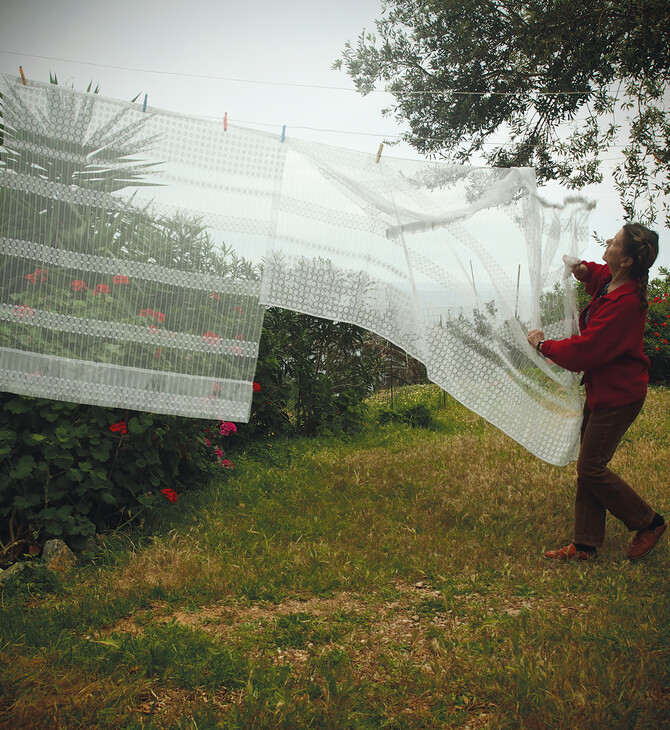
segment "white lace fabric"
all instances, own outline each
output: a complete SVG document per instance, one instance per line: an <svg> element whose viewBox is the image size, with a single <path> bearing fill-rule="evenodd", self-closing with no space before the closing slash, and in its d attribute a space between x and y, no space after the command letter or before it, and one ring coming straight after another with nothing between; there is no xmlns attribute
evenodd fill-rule
<svg viewBox="0 0 670 730"><path fill-rule="evenodd" d="M57 86L6 78L2 101L3 141L0 150L0 385L5 391L78 402L233 421L248 421L264 307L276 306L361 326L390 340L427 365L429 378L545 461L562 465L575 457L582 401L576 377L545 361L525 341L529 327L543 327L547 337L567 337L575 331L574 297L559 257L578 254L584 242L588 204L579 197L551 207L536 195L533 170L477 168L376 156L255 131L125 103Z"/></svg>

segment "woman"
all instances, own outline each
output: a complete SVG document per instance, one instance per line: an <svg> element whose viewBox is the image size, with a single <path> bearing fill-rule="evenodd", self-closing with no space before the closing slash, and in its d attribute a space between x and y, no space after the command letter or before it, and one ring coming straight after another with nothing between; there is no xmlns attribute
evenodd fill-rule
<svg viewBox="0 0 670 730"><path fill-rule="evenodd" d="M652 550L666 529L665 521L622 479L611 471L607 466L624 434L641 410L647 392L649 359L643 354L643 334L646 320L648 271L658 255L658 235L639 224L626 224L607 244L603 257L605 265L578 261L570 266L573 276L584 283L591 300L579 317L580 334L563 340L545 340L541 330L531 330L527 341L545 357L562 367L575 372L583 371L586 395L577 470L574 541L563 548L546 552L545 558L592 560L604 541L606 512L610 512L636 534L627 550L630 560L642 558Z"/></svg>

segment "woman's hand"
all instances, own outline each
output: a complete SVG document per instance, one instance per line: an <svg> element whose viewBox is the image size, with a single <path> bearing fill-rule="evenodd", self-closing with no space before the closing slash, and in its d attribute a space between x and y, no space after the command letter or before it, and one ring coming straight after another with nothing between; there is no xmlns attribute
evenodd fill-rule
<svg viewBox="0 0 670 730"><path fill-rule="evenodd" d="M576 279L581 281L587 276L588 270L586 266L577 258L572 256L564 255L562 259L565 265L566 270L573 275ZM563 278L567 278L567 274L566 276Z"/></svg>
<svg viewBox="0 0 670 730"><path fill-rule="evenodd" d="M527 336L527 340L533 348L537 348L538 343L544 339L544 334L541 330L535 329L529 332Z"/></svg>

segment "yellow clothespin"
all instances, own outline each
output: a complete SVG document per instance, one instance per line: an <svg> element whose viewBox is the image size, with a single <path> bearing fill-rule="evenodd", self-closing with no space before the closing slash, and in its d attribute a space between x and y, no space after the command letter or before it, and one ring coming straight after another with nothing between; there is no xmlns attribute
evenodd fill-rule
<svg viewBox="0 0 670 730"><path fill-rule="evenodd" d="M378 164L380 160L382 152L384 145L383 143L380 143L377 154L376 159L376 163Z"/></svg>
<svg viewBox="0 0 670 730"><path fill-rule="evenodd" d="M19 66L20 75L24 86L27 85L26 76L25 78L24 72L22 66Z"/></svg>

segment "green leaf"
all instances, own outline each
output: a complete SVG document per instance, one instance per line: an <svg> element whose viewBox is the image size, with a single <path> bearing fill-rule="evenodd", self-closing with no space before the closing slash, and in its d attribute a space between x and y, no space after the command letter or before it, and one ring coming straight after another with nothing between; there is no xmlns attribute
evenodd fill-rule
<svg viewBox="0 0 670 730"><path fill-rule="evenodd" d="M41 502L41 495L35 493L24 495L19 495L14 498L13 505L17 510L28 510L33 507L39 505Z"/></svg>
<svg viewBox="0 0 670 730"><path fill-rule="evenodd" d="M30 455L23 455L18 460L14 466L14 468L10 470L10 477L16 479L24 479L30 475L35 467L35 459Z"/></svg>
<svg viewBox="0 0 670 730"><path fill-rule="evenodd" d="M29 446L33 446L44 441L49 438L45 434L33 433L24 433L23 438L24 443Z"/></svg>
<svg viewBox="0 0 670 730"><path fill-rule="evenodd" d="M11 413L18 414L29 412L34 408L34 399L25 397L18 396L10 400L5 404L3 409Z"/></svg>
<svg viewBox="0 0 670 730"><path fill-rule="evenodd" d="M146 424L141 422L137 417L132 417L127 423L129 433L138 435L144 433L147 429L150 424Z"/></svg>
<svg viewBox="0 0 670 730"><path fill-rule="evenodd" d="M0 430L0 443L13 443L16 439L16 432L8 429L3 429L5 430Z"/></svg>

